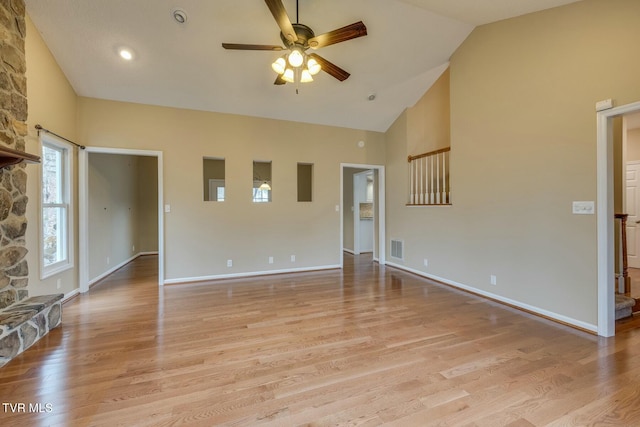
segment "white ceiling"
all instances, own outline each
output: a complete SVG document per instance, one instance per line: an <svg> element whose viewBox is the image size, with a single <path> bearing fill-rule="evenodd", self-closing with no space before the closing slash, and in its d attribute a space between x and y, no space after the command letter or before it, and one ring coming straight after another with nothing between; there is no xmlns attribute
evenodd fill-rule
<svg viewBox="0 0 640 427"><path fill-rule="evenodd" d="M27 11L76 92L81 96L148 104L237 114L378 131L385 131L402 112L418 100L446 68L450 56L477 25L573 2L572 0L300 0L299 20L313 29L317 35L362 20L368 28L368 36L319 49L317 53L351 73L351 77L342 83L322 71L312 83L301 84L297 96L294 85L273 86L276 75L269 65L282 53L267 51L232 51L223 49L220 43L280 44L279 29L263 0L26 0ZM134 61L124 62L117 54L117 50L125 45L135 52ZM181 8L188 14L188 22L182 26L173 19L171 10ZM296 1L283 0L292 22L296 19ZM377 95L374 101L367 100L370 94Z"/></svg>

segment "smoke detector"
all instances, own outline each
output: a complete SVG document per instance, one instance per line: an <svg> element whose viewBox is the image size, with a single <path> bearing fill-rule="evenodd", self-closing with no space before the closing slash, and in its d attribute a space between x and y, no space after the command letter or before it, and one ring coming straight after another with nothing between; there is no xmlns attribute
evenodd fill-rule
<svg viewBox="0 0 640 427"><path fill-rule="evenodd" d="M180 9L173 9L171 13L175 21L180 24L184 24L186 23L188 18L186 13L184 10Z"/></svg>

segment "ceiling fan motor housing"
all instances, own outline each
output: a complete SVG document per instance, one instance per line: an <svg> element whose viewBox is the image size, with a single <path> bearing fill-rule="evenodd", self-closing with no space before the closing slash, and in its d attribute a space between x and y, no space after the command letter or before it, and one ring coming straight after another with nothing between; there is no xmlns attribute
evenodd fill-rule
<svg viewBox="0 0 640 427"><path fill-rule="evenodd" d="M280 31L280 37L283 42L288 48L295 47L296 45L301 47L305 50L309 48L308 40L314 38L315 35L312 29L304 24L294 23L292 25L297 36L298 40L294 42L287 39L284 34Z"/></svg>

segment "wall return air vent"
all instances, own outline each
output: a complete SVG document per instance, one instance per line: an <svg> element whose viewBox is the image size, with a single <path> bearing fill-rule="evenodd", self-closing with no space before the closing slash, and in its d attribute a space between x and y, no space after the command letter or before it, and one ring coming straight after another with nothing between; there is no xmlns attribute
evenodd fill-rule
<svg viewBox="0 0 640 427"><path fill-rule="evenodd" d="M398 259L403 259L403 241L399 240L393 240L392 238L391 243L391 249L390 253L391 257Z"/></svg>

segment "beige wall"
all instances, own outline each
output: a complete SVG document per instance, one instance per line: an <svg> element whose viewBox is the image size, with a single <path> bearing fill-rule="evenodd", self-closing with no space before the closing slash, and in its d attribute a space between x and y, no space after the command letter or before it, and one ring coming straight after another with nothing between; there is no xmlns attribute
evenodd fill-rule
<svg viewBox="0 0 640 427"><path fill-rule="evenodd" d="M450 146L450 72L447 68L438 79L419 101L411 108L407 109L407 146L409 155L415 155L445 148Z"/></svg>
<svg viewBox="0 0 640 427"><path fill-rule="evenodd" d="M29 132L25 151L32 153L41 153L41 148L34 125L38 124L72 140L77 138L77 96L45 44L28 16L27 17L26 57L27 65L28 123ZM28 165L26 169L28 176L27 194L29 198L27 213L28 226L26 236L26 241L29 252L27 256L29 267L29 295L36 295L56 293L69 293L78 287L77 263L77 225L74 224L75 237L75 268L40 281L39 262L40 253L39 236L40 165ZM77 168L74 168L74 197L77 201ZM72 149L71 153L77 158L77 150ZM74 213L77 220L77 208ZM60 288L56 288L59 279Z"/></svg>
<svg viewBox="0 0 640 427"><path fill-rule="evenodd" d="M340 264L340 213L335 211L335 206L340 204L340 163L384 164L384 135L380 133L221 114L80 98L79 115L80 128L79 139L88 146L158 150L164 152L164 203L171 205L171 212L165 214L166 279L172 280L295 268L311 268ZM226 198L224 203L203 202L202 193L202 157L226 158ZM273 202L265 204L251 203L252 169L254 160L272 161ZM297 203L296 174L297 162L314 163L315 188L313 202ZM359 140L366 141L366 148L356 147ZM225 266L228 259L234 260L232 269ZM296 262L291 264L290 255L296 255ZM274 264L268 264L269 255L274 257Z"/></svg>
<svg viewBox="0 0 640 427"><path fill-rule="evenodd" d="M473 288L591 325L597 323L596 242L596 216L571 214L572 200L596 200L596 135L595 102L612 97L618 106L640 100L640 57L629 54L636 51L640 33L637 18L640 14L640 3L636 0L587 0L562 7L477 27L451 58L451 159L452 207L408 208L404 206L406 198L388 191L388 238L402 238L405 242L405 265ZM407 188L406 149L403 139L408 112L387 131L387 157L388 189ZM497 275L497 286L490 285L490 275ZM422 258L429 258L429 268L423 267Z"/></svg>
<svg viewBox="0 0 640 427"><path fill-rule="evenodd" d="M158 160L156 157L142 156L137 156L138 164L138 174L137 178L138 190L138 239L139 249L135 252L144 253L149 253L158 252L159 247L158 236L159 233L158 226Z"/></svg>

